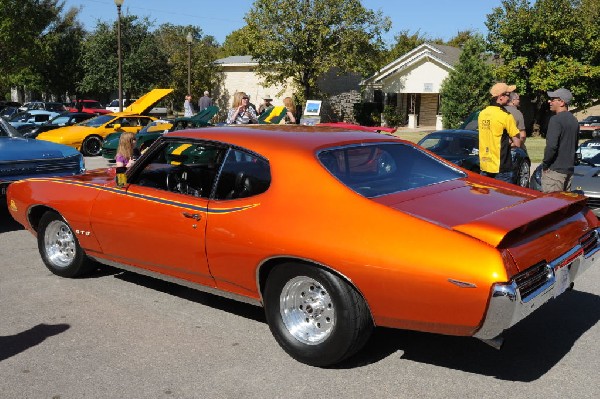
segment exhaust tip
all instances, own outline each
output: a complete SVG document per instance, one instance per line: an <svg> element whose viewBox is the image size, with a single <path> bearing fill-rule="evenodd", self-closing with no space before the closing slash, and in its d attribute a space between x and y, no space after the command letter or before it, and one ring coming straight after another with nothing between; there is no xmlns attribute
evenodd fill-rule
<svg viewBox="0 0 600 399"><path fill-rule="evenodd" d="M504 338L500 335L496 337L491 339L483 339L479 338L480 340L481 341L487 344L495 349L500 350L504 342Z"/></svg>

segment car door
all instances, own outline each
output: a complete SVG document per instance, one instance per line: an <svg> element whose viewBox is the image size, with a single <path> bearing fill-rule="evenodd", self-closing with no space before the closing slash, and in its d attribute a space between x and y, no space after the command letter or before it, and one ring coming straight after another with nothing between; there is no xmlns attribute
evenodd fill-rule
<svg viewBox="0 0 600 399"><path fill-rule="evenodd" d="M106 257L117 262L135 266L210 286L215 286L208 267L205 249L205 235L208 198L212 189L223 149L186 140L163 143L150 154L140 160L130 173L130 179L125 187L101 191L92 210L92 227Z"/></svg>

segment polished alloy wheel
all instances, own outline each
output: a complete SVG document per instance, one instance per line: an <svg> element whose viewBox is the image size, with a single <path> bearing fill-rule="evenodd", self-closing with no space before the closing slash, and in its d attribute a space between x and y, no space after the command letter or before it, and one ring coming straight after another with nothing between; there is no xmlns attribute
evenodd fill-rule
<svg viewBox="0 0 600 399"><path fill-rule="evenodd" d="M281 292L280 297L280 311L282 319L289 333L302 343L310 345L316 345L326 340L331 335L335 322L335 310L334 305L330 296L326 289L316 280L305 276L297 276L286 283Z"/></svg>
<svg viewBox="0 0 600 399"><path fill-rule="evenodd" d="M59 268L68 267L73 261L76 255L76 242L72 232L68 225L64 222L59 220L54 220L46 228L44 236L44 247L48 260L55 266Z"/></svg>

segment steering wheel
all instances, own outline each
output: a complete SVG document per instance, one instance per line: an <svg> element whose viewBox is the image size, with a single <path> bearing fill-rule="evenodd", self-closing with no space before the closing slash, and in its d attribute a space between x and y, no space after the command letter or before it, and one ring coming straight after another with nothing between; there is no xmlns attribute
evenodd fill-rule
<svg viewBox="0 0 600 399"><path fill-rule="evenodd" d="M167 190L173 192L177 192L185 194L189 193L188 192L188 183L187 185L188 176L191 172L190 168L185 165L178 165L169 171L166 177L166 182Z"/></svg>

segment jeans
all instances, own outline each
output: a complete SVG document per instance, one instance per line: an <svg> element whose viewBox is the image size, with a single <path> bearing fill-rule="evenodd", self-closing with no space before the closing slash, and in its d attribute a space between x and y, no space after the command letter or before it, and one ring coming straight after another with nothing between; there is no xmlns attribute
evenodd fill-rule
<svg viewBox="0 0 600 399"><path fill-rule="evenodd" d="M514 178L514 173L511 171L507 172L493 173L482 171L480 171L480 174L484 176L490 177L495 179L509 183L515 183Z"/></svg>

